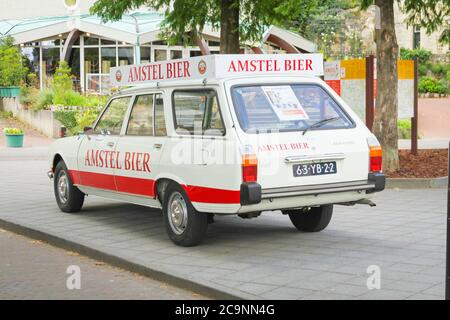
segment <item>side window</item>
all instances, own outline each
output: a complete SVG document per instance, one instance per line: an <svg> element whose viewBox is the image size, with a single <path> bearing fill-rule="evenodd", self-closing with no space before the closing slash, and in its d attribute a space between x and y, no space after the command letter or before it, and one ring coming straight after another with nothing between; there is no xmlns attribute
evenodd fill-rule
<svg viewBox="0 0 450 320"><path fill-rule="evenodd" d="M111 101L107 108L102 115L97 124L94 131L95 134L106 133L112 135L119 135L122 127L123 120L129 104L131 97L123 97L121 98L117 98Z"/></svg>
<svg viewBox="0 0 450 320"><path fill-rule="evenodd" d="M136 97L130 116L126 133L128 135L151 136L153 135L153 94L148 95L141 95Z"/></svg>
<svg viewBox="0 0 450 320"><path fill-rule="evenodd" d="M155 135L158 136L165 136L167 135L165 119L164 111L163 96L160 94L156 94L155 97Z"/></svg>
<svg viewBox="0 0 450 320"><path fill-rule="evenodd" d="M225 135L225 130L219 107L217 96L214 90L193 90L191 91L176 91L173 93L174 123L176 132L180 134L209 135Z"/></svg>

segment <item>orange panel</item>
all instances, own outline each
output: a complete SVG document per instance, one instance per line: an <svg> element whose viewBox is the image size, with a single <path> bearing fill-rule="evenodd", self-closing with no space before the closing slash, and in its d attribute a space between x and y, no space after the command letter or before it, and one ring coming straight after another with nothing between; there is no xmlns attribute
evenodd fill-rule
<svg viewBox="0 0 450 320"><path fill-rule="evenodd" d="M412 60L398 60L398 78L399 80L404 79L408 79L413 80L414 78L414 61Z"/></svg>
<svg viewBox="0 0 450 320"><path fill-rule="evenodd" d="M342 60L341 63L341 80L360 79L365 79L366 69L366 63L364 59L355 59L353 60Z"/></svg>

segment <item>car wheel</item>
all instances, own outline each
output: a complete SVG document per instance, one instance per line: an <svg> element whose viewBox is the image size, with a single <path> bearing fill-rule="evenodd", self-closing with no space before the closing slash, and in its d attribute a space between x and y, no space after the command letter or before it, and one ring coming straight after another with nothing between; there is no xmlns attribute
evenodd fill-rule
<svg viewBox="0 0 450 320"><path fill-rule="evenodd" d="M194 246L200 244L203 240L206 233L208 222L208 215L204 213L200 213L195 210L185 192L178 184L172 183L166 188L163 206L163 213L166 230L170 239L176 244L182 246Z"/></svg>
<svg viewBox="0 0 450 320"><path fill-rule="evenodd" d="M55 168L54 175L54 191L57 204L61 211L69 213L74 212L80 211L83 205L85 195L78 188L73 185L70 175L64 161L59 161Z"/></svg>
<svg viewBox="0 0 450 320"><path fill-rule="evenodd" d="M319 232L327 227L332 217L333 205L323 205L319 207L310 207L297 210L286 210L282 213L288 214L291 221L296 228L301 231L308 232Z"/></svg>

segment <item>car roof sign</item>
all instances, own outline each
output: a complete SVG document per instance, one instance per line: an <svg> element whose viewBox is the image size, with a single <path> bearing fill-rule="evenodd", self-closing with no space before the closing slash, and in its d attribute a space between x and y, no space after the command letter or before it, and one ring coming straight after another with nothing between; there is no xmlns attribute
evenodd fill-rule
<svg viewBox="0 0 450 320"><path fill-rule="evenodd" d="M323 75L323 54L231 54L229 55L213 55L201 56L184 59L180 59L134 65L122 66L111 68L110 73L111 84L116 87L123 86L129 86L174 80L202 79L207 78L223 78L237 76L243 76L263 74L302 75L319 76Z"/></svg>

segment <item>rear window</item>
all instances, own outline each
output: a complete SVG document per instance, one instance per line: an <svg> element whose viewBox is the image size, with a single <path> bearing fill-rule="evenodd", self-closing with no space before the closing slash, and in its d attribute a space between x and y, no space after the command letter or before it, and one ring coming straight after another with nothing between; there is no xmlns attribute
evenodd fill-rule
<svg viewBox="0 0 450 320"><path fill-rule="evenodd" d="M272 131L302 131L317 122L333 118L337 118L332 120L313 130L349 128L353 126L353 123L348 116L335 101L322 87L312 84L281 84L279 85L241 86L232 88L232 95L235 109L241 127L245 132L254 133Z"/></svg>

